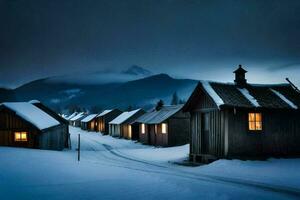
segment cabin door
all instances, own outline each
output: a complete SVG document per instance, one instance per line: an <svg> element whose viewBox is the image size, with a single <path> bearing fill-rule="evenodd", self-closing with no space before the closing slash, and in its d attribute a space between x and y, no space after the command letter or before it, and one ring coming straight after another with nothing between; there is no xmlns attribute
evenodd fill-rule
<svg viewBox="0 0 300 200"><path fill-rule="evenodd" d="M149 133L148 133L150 138L149 139L149 144L152 145L156 145L156 141L155 126L154 125L150 125L148 126L149 128Z"/></svg>
<svg viewBox="0 0 300 200"><path fill-rule="evenodd" d="M209 113L203 113L201 117L201 134L202 132L201 137L201 146L202 146L201 150L203 154L208 154L209 152L209 126L210 122Z"/></svg>

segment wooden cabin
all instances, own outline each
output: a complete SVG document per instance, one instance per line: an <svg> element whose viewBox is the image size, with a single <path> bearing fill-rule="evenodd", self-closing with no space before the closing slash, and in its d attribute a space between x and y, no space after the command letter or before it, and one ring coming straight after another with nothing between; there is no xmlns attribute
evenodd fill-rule
<svg viewBox="0 0 300 200"><path fill-rule="evenodd" d="M131 123L133 122L139 117L145 113L146 112L142 109L139 109L128 112L124 112L109 123L109 134L114 137L122 137L126 139L131 139L132 137L132 130Z"/></svg>
<svg viewBox="0 0 300 200"><path fill-rule="evenodd" d="M65 116L65 119L69 121L70 121L71 118L75 117L78 113L79 112L75 112L70 115L68 116ZM71 125L70 122L69 125Z"/></svg>
<svg viewBox="0 0 300 200"><path fill-rule="evenodd" d="M290 84L272 84L268 85L256 84L248 84L245 78L246 71L240 66L235 72L235 79L234 83L199 82L199 83L184 107L184 111L190 112L191 116L191 129L190 156L192 160L206 161L221 158L252 158L278 156L300 156L300 93L294 85Z"/></svg>
<svg viewBox="0 0 300 200"><path fill-rule="evenodd" d="M11 102L9 103L4 103L0 104L0 146L6 146L21 147L34 148L56 150L62 150L65 146L65 134L63 125L58 121L42 110L28 102Z"/></svg>
<svg viewBox="0 0 300 200"><path fill-rule="evenodd" d="M98 115L99 114L91 114L87 116L81 120L81 129L89 131L95 131L96 129L96 123L97 123L96 119Z"/></svg>
<svg viewBox="0 0 300 200"><path fill-rule="evenodd" d="M114 109L110 110L105 110L96 117L96 131L99 132L100 132L105 135L109 134L109 122L116 118L118 116L122 113L122 111L118 109Z"/></svg>
<svg viewBox="0 0 300 200"><path fill-rule="evenodd" d="M139 141L144 144L147 144L157 146L161 146L165 147L172 146L187 144L189 142L189 138L190 118L189 114L182 112L183 105L176 105L174 106L164 106L159 110L155 110L151 112L145 114L136 120L135 123L139 125Z"/></svg>
<svg viewBox="0 0 300 200"><path fill-rule="evenodd" d="M68 120L64 119L63 117L59 115L54 111L52 110L48 107L44 105L44 104L37 100L33 100L28 103L30 103L36 106L40 109L42 110L55 119L60 123L63 129L64 134L64 138L65 148L69 148L71 145L69 129L69 124Z"/></svg>
<svg viewBox="0 0 300 200"><path fill-rule="evenodd" d="M81 125L81 120L87 116L84 112L81 112L79 113L70 119L69 120L69 124L75 127L80 127Z"/></svg>

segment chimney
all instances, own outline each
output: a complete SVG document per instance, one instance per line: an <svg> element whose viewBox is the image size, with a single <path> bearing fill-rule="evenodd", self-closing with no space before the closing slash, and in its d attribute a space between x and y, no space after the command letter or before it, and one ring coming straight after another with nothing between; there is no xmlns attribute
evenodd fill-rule
<svg viewBox="0 0 300 200"><path fill-rule="evenodd" d="M234 74L235 72L235 79L234 81L237 86L242 88L246 86L247 82L246 78L245 80L245 75L247 72L246 70L242 68L242 65L239 65L238 69L233 72Z"/></svg>

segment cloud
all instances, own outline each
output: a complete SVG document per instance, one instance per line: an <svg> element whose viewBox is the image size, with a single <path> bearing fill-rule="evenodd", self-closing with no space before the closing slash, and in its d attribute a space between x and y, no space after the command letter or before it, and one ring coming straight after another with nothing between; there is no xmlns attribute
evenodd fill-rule
<svg viewBox="0 0 300 200"><path fill-rule="evenodd" d="M268 70L273 71L279 71L289 69L300 69L300 62L293 62L295 63L290 63L277 65L269 67Z"/></svg>

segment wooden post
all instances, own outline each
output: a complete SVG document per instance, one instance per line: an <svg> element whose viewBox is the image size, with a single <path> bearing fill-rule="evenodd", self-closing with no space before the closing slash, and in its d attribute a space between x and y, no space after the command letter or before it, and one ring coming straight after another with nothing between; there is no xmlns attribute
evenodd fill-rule
<svg viewBox="0 0 300 200"><path fill-rule="evenodd" d="M78 134L78 161L80 161L80 134Z"/></svg>

